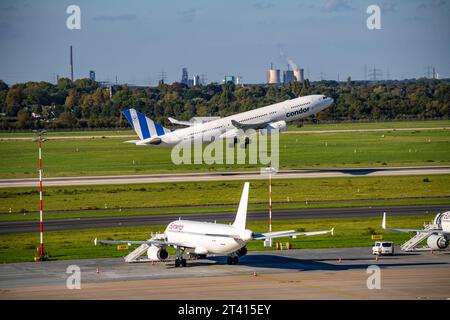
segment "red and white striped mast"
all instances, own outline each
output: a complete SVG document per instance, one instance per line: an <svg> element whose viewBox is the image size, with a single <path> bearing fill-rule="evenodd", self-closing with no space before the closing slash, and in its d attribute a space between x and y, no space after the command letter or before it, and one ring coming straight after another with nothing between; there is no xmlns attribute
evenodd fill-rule
<svg viewBox="0 0 450 320"><path fill-rule="evenodd" d="M272 232L272 180L271 176L273 167L270 167L269 170L269 232ZM272 238L270 238L269 242L269 246L272 247Z"/></svg>
<svg viewBox="0 0 450 320"><path fill-rule="evenodd" d="M35 131L38 136L37 138L33 139L33 141L38 142L38 146L39 154L38 158L39 180L39 186L40 204L39 209L40 207L40 245L37 260L46 260L46 255L44 250L43 233L43 199L42 168L42 143L48 140L44 138L43 135L47 131L43 130L39 132Z"/></svg>

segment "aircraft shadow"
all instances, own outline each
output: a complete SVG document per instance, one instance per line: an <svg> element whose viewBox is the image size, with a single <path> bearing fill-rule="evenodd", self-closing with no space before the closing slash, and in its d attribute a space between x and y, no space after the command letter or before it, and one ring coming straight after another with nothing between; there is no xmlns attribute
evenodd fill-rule
<svg viewBox="0 0 450 320"><path fill-rule="evenodd" d="M386 263L387 259L378 261L367 262L367 257L359 259L343 259L338 265L336 259L301 259L289 257L285 257L274 255L248 255L240 258L239 265L243 266L259 268L280 269L302 271L318 271L316 270L333 271L351 270L366 269L371 265L377 265L382 268L391 267L431 266L436 265L450 265L450 262L407 262L403 263L399 262ZM207 259L214 261L218 264L226 264L226 257L211 257ZM357 261L362 260L365 262L357 265L351 264L346 264L346 261ZM337 264L324 263L325 261L331 261ZM199 260L198 264L204 265Z"/></svg>

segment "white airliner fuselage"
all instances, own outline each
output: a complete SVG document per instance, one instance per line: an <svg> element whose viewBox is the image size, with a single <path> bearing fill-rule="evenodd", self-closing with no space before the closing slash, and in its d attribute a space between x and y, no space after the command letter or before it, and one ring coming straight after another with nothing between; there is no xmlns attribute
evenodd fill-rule
<svg viewBox="0 0 450 320"><path fill-rule="evenodd" d="M223 255L235 252L243 247L254 238L251 230L237 228L232 225L219 224L207 222L202 222L183 220L178 220L170 223L164 232L167 237L167 241L173 243L179 243L183 244L187 247L195 247L194 252L196 254L221 254Z"/></svg>
<svg viewBox="0 0 450 320"><path fill-rule="evenodd" d="M123 111L133 128L138 134L141 140L137 140L129 141L141 146L172 146L187 141L197 141L208 142L216 139L233 138L241 136L248 129L258 130L262 129L283 131L287 129L287 122L296 120L316 114L329 106L333 103L333 99L322 95L310 95L285 101L260 108L203 123L195 124L188 127L172 131L162 127L133 109Z"/></svg>

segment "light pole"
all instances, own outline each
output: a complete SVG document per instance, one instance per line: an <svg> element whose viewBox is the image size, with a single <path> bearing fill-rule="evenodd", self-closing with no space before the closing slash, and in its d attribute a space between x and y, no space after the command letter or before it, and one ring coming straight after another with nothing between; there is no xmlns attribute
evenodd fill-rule
<svg viewBox="0 0 450 320"><path fill-rule="evenodd" d="M43 201L42 178L42 143L48 140L42 136L47 132L45 130L39 131L35 130L37 137L32 140L38 143L38 151L39 149L38 158L39 181L40 209L40 243L38 255L35 259L35 261L42 261L47 259L47 256L44 250L43 233Z"/></svg>

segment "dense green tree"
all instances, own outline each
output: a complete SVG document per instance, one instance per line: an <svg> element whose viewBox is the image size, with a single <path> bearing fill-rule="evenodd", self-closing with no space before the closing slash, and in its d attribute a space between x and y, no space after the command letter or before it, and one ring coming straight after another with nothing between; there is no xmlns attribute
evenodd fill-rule
<svg viewBox="0 0 450 320"><path fill-rule="evenodd" d="M257 108L298 96L313 94L324 94L332 97L335 101L332 106L321 112L313 119L338 121L347 120L381 120L385 119L438 118L448 119L450 107L450 82L446 80L432 80L428 79L378 82L352 81L349 77L346 82L322 81L311 83L307 78L301 84L297 82L279 85L236 85L229 83L220 85L216 83L190 88L181 83L161 84L156 87L129 87L125 85L114 86L112 99L109 89L100 87L98 83L89 79L80 79L74 82L62 77L56 85L45 82L31 82L9 86L0 80L0 110L8 116L0 120L0 130L36 128L39 124L48 128L67 127L80 127L84 128L128 126L120 112L133 107L165 125L170 125L166 117L175 117L185 121L195 116L224 116ZM44 121L31 117L31 112L42 116Z"/></svg>

